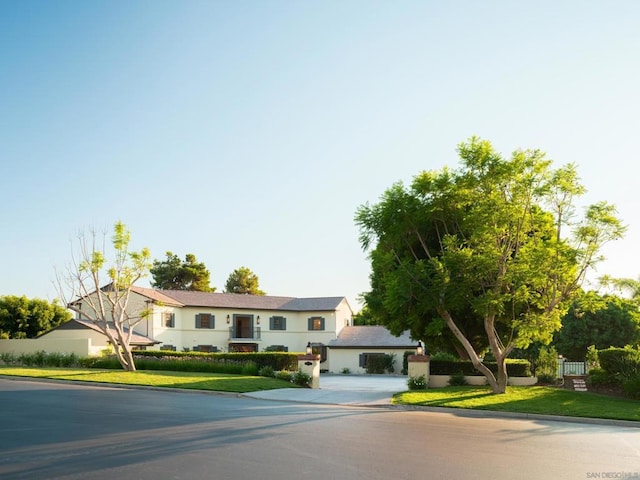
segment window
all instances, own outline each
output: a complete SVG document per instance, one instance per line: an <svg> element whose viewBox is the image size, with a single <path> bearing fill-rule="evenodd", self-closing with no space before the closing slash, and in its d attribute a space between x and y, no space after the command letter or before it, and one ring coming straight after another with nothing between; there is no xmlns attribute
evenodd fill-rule
<svg viewBox="0 0 640 480"><path fill-rule="evenodd" d="M176 346L169 344L164 344L160 346L160 350L171 351L176 351Z"/></svg>
<svg viewBox="0 0 640 480"><path fill-rule="evenodd" d="M370 362L372 358L377 358L378 362L379 361L385 357L385 353L363 353L359 355L359 366L363 368L369 368L370 366Z"/></svg>
<svg viewBox="0 0 640 480"><path fill-rule="evenodd" d="M320 331L325 330L325 319L322 317L312 317L308 318L308 330L313 331Z"/></svg>
<svg viewBox="0 0 640 480"><path fill-rule="evenodd" d="M205 352L209 353L218 352L218 348L216 346L210 345L198 345L193 347L193 351L201 352Z"/></svg>
<svg viewBox="0 0 640 480"><path fill-rule="evenodd" d="M196 314L195 321L195 328L211 329L215 329L215 316L211 314L205 313Z"/></svg>
<svg viewBox="0 0 640 480"><path fill-rule="evenodd" d="M163 312L162 315L162 325L165 327L169 328L173 328L175 325L175 314L170 312Z"/></svg>
<svg viewBox="0 0 640 480"><path fill-rule="evenodd" d="M274 316L270 318L270 330L286 330L286 318L281 316Z"/></svg>

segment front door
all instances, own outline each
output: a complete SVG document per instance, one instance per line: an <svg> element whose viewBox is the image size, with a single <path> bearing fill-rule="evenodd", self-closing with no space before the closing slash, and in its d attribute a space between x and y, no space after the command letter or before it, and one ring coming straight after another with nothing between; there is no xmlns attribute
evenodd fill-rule
<svg viewBox="0 0 640 480"><path fill-rule="evenodd" d="M239 315L235 314L234 317L234 338L253 338L253 315Z"/></svg>

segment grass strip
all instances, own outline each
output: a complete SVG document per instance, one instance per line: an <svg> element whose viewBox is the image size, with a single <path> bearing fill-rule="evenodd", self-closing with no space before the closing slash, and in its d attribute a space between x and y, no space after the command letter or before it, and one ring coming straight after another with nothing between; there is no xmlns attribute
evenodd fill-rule
<svg viewBox="0 0 640 480"><path fill-rule="evenodd" d="M640 421L640 402L629 399L614 397L586 392L577 392L561 388L537 386L529 387L519 387L513 386L507 388L507 393L498 395L492 393L489 387L449 387L416 391L410 391L396 394L393 399L394 404L483 410L593 418Z"/></svg>
<svg viewBox="0 0 640 480"><path fill-rule="evenodd" d="M13 376L65 380L83 382L90 382L174 388L242 393L283 388L298 388L298 386L283 380L265 377L228 374L214 374L194 372L156 371L142 371L128 372L121 370L105 370L87 369L4 367L0 367L0 374Z"/></svg>

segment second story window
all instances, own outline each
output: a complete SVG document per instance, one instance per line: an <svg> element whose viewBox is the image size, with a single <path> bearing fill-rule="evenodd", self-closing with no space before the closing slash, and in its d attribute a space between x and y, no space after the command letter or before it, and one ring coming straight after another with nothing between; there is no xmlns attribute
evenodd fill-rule
<svg viewBox="0 0 640 480"><path fill-rule="evenodd" d="M215 329L215 316L211 314L205 313L196 314L195 321L195 328L211 329Z"/></svg>
<svg viewBox="0 0 640 480"><path fill-rule="evenodd" d="M162 315L162 324L164 327L171 328L175 327L175 314L170 312L163 312Z"/></svg>
<svg viewBox="0 0 640 480"><path fill-rule="evenodd" d="M270 318L270 330L286 330L286 318L281 316L274 316Z"/></svg>
<svg viewBox="0 0 640 480"><path fill-rule="evenodd" d="M313 331L320 331L325 330L325 319L322 317L312 317L308 318L308 330Z"/></svg>

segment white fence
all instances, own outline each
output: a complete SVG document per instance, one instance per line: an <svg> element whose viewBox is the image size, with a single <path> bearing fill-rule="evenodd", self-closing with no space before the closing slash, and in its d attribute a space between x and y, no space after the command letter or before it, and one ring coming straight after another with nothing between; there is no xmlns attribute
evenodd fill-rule
<svg viewBox="0 0 640 480"><path fill-rule="evenodd" d="M563 378L564 375L587 375L586 362L573 362L567 361L562 358L558 358L558 378Z"/></svg>

